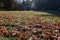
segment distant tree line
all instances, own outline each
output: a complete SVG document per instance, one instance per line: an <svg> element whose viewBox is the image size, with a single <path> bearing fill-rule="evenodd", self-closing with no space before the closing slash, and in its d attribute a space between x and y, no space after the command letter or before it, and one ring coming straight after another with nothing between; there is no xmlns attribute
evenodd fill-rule
<svg viewBox="0 0 60 40"><path fill-rule="evenodd" d="M1 4L2 1L4 5L4 7L1 7L3 5L0 5L0 6L0 10L2 8L3 9L16 10L56 10L60 9L60 0L34 0L27 2L29 1L25 1L23 0L23 2L21 3L17 3L13 0L0 0L0 4Z"/></svg>

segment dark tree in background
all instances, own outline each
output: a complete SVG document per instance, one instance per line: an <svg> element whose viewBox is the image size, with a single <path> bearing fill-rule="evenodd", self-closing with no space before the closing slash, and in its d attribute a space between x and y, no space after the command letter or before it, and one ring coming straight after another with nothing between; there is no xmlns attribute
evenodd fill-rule
<svg viewBox="0 0 60 40"><path fill-rule="evenodd" d="M60 9L60 0L37 0L36 3L37 1L36 5L38 10L39 9L40 10L44 8L47 10L58 10L59 7Z"/></svg>
<svg viewBox="0 0 60 40"><path fill-rule="evenodd" d="M0 3L2 3L2 5L4 5L4 7L3 8L10 9L12 7L10 6L11 5L11 2L10 2L11 0L0 0ZM2 8L2 7L1 8Z"/></svg>

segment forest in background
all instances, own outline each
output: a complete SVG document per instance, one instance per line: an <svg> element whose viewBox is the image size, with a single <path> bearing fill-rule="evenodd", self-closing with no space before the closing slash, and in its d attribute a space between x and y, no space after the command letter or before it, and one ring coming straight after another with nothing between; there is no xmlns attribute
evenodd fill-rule
<svg viewBox="0 0 60 40"><path fill-rule="evenodd" d="M30 0L32 1L28 0L24 0L21 2L18 0L0 0L0 10L60 10L60 0Z"/></svg>

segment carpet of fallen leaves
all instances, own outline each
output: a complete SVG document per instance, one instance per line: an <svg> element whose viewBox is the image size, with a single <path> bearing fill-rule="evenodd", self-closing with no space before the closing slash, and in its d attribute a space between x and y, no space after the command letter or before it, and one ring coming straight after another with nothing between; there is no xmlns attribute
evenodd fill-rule
<svg viewBox="0 0 60 40"><path fill-rule="evenodd" d="M17 12L13 11L15 12L0 12L0 40L58 40L58 37L60 37L60 18L59 20L60 17L55 16L47 13L48 12L31 12L27 11L29 12L25 11L27 12L23 11L25 12L21 11L23 12L15 11Z"/></svg>

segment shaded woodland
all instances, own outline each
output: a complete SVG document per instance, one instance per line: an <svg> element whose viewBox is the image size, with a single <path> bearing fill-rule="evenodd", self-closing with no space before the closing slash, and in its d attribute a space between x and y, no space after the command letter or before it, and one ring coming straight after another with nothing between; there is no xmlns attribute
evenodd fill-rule
<svg viewBox="0 0 60 40"><path fill-rule="evenodd" d="M23 0L23 2L19 2L19 3L14 0L0 0L0 9L1 9L5 10L3 9L11 10L60 10L60 0L31 0L33 1L27 0L25 1Z"/></svg>

